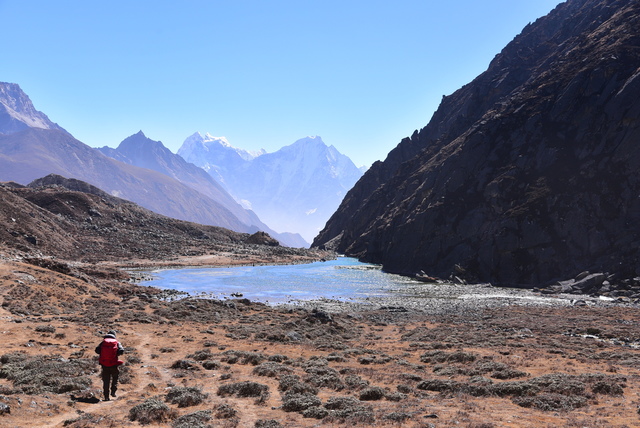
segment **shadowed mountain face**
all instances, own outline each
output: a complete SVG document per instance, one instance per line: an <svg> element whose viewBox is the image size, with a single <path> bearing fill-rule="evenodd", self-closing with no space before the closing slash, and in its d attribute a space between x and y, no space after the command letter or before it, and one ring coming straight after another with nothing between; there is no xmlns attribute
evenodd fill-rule
<svg viewBox="0 0 640 428"><path fill-rule="evenodd" d="M488 70L444 100L427 126L401 142L383 162L375 163L350 192L313 244L382 264L386 270L408 274L420 272L442 277L455 275L475 281L488 281L496 284L531 286L571 277L585 270L600 270L627 276L639 275L640 217L640 103L636 100L640 90L640 3L614 0L568 0L546 16L527 26L491 63Z"/></svg>

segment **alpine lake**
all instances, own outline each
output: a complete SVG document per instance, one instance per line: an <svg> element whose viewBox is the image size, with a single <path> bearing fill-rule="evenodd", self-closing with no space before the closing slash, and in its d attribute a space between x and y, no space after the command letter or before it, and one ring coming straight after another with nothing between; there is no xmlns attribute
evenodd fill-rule
<svg viewBox="0 0 640 428"><path fill-rule="evenodd" d="M563 306L572 305L579 301L589 305L600 305L608 303L600 299L573 295L546 296L529 290L512 288L494 287L489 284L465 284L445 282L427 283L412 278L384 272L380 266L360 262L355 258L339 257L334 260L306 264L200 268L187 268L150 271L152 278L145 285L185 293L193 297L219 299L243 298L271 305L331 304L335 305L348 304L374 305L383 307L416 309L431 312L452 312L509 305Z"/></svg>

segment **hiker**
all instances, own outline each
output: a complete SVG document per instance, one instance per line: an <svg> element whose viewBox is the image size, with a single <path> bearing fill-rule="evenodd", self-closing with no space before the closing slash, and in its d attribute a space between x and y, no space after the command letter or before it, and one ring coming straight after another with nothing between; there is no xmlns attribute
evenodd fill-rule
<svg viewBox="0 0 640 428"><path fill-rule="evenodd" d="M102 374L104 397L104 401L110 401L109 391L112 397L116 397L117 386L119 371L119 366L125 362L118 360L118 356L124 353L124 349L120 343L116 340L116 331L110 330L104 337L102 342L96 347L95 351L99 356L99 363L102 367Z"/></svg>

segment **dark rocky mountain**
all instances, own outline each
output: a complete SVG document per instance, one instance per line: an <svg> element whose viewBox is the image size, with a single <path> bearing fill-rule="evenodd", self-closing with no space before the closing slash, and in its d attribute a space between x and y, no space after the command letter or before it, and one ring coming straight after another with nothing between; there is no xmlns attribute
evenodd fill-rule
<svg viewBox="0 0 640 428"><path fill-rule="evenodd" d="M582 271L606 272L628 277L640 275L640 174L640 102L640 2L618 0L569 0L526 28L496 56L485 73L443 100L427 126L402 141L383 162L375 163L351 191L314 242L314 246L329 247L371 262L382 263L387 271L409 274L420 272L439 277L457 276L474 281L487 281L501 285L533 286L575 276Z"/></svg>
<svg viewBox="0 0 640 428"><path fill-rule="evenodd" d="M272 256L282 256L311 255L309 250L281 247L271 238L262 232L251 234L234 232L224 228L202 225L162 216L126 200L111 196L87 183L58 176L49 176L24 186L14 183L0 183L0 245L4 248L22 252L30 257L53 257L81 262L136 260L162 260L169 261L180 256L193 256L207 254L222 254L235 255L260 254L267 260Z"/></svg>
<svg viewBox="0 0 640 428"><path fill-rule="evenodd" d="M160 142L149 139L141 131L122 141L116 149L105 147L97 149L104 154L114 159L139 167L159 172L174 179L219 203L232 213L239 221L246 225L247 230L255 229L265 231L286 245L294 247L307 247L308 243L300 236L295 234L280 234L274 231L261 221L253 211L245 209L210 175L200 167L186 161L180 156L173 153Z"/></svg>
<svg viewBox="0 0 640 428"><path fill-rule="evenodd" d="M329 217L336 210L346 193L362 175L362 171L355 166L350 158L340 153L335 147L326 145L319 136L303 138L272 153L259 152L254 154L233 147L223 138L195 134L186 139L178 154L204 169L219 180L232 195L246 207L255 211L262 220L275 230L298 232L310 242L324 226Z"/></svg>

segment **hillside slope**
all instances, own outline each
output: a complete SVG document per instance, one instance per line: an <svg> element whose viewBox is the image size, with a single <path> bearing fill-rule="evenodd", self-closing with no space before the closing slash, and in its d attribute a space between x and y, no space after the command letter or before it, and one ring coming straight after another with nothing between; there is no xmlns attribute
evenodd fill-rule
<svg viewBox="0 0 640 428"><path fill-rule="evenodd" d="M148 260L169 262L181 256L213 255L223 253L237 254L240 259L251 254L260 254L266 261L271 257L282 257L308 256L313 253L307 250L256 244L261 242L271 244L258 233L254 235L235 232L223 228L182 221L160 215L125 200L111 196L88 184L77 180L49 176L26 187L15 183L0 183L0 242L5 247L34 256L54 257L75 262L123 261ZM55 182L59 184L40 185Z"/></svg>

